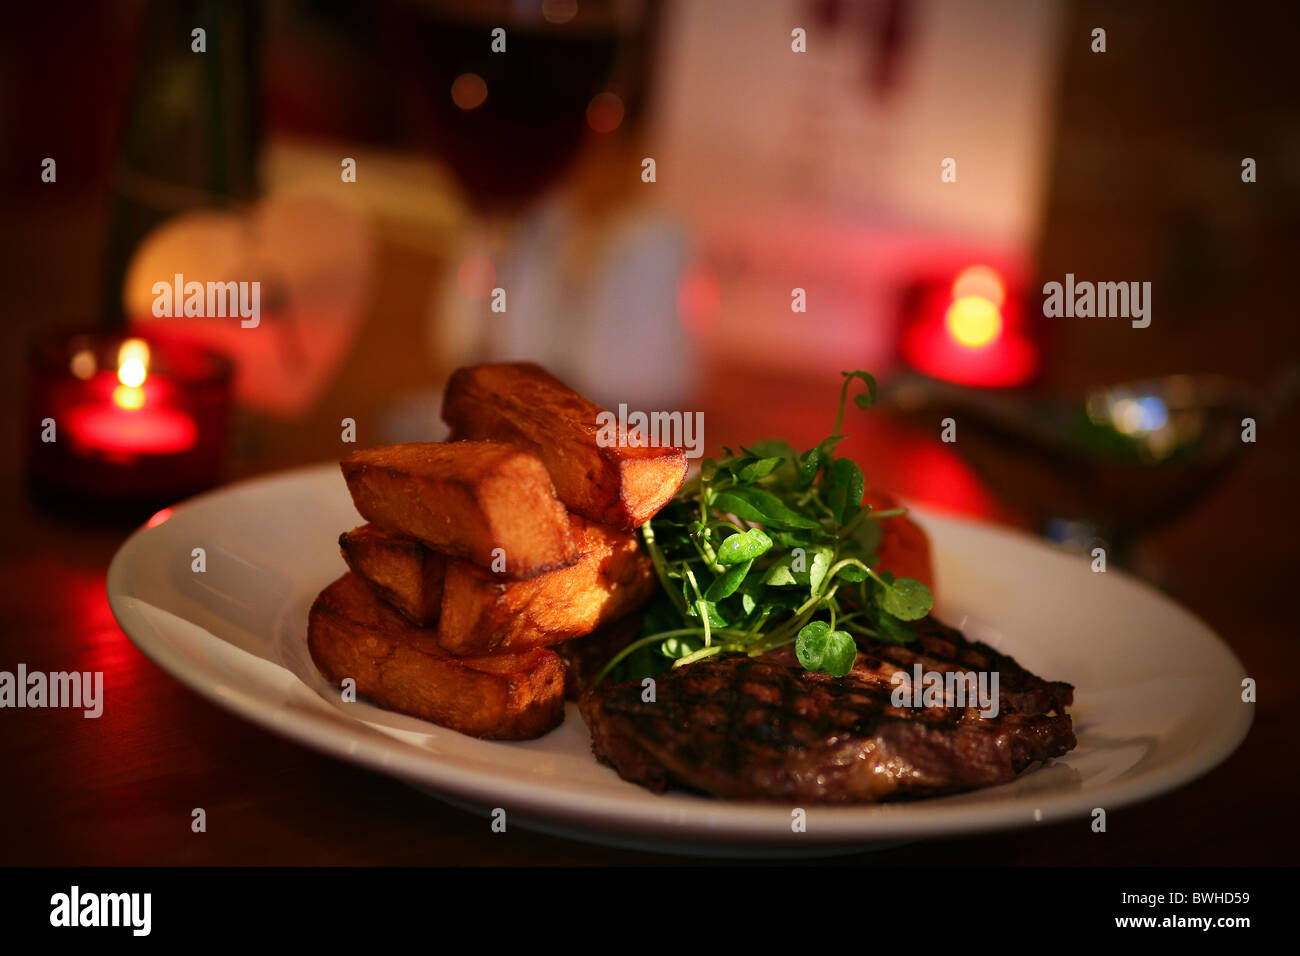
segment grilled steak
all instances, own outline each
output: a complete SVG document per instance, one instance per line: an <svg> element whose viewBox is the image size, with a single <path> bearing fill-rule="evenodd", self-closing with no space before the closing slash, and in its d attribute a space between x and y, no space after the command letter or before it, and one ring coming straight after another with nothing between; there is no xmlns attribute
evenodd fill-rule
<svg viewBox="0 0 1300 956"><path fill-rule="evenodd" d="M1073 699L1071 685L1043 681L989 646L967 640L957 631L927 618L918 629L918 641L903 647L864 641L850 675L838 678L802 670L788 648L759 658L727 653L659 676L653 702L645 702L640 681L600 686L583 693L579 708L592 734L594 754L626 778L659 792L672 785L728 798L827 803L872 802L961 791L1006 782L1032 763L1061 755L1076 746L1070 717L1064 711ZM928 672L998 671L1000 708L996 716L982 717L977 706L894 706L892 676L902 670L910 677L917 662Z"/></svg>

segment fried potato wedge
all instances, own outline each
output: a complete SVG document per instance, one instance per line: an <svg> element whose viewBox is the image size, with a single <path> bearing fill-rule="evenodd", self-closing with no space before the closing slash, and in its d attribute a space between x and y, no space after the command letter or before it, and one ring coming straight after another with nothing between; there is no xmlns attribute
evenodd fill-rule
<svg viewBox="0 0 1300 956"><path fill-rule="evenodd" d="M442 646L456 655L511 652L552 645L589 633L639 607L655 589L653 563L640 549L634 535L569 515L581 555L574 565L515 582L458 559L444 560L417 543L366 525L340 536L341 547L350 567L385 599L415 623L426 623L441 617L437 639Z"/></svg>
<svg viewBox="0 0 1300 956"><path fill-rule="evenodd" d="M656 584L652 561L640 548L634 534L617 530L572 514L574 536L583 555L573 565L521 581L503 581L500 577L464 561L449 562L443 590L439 643L454 654L495 653L552 645L583 635L634 610L650 597Z"/></svg>
<svg viewBox="0 0 1300 956"><path fill-rule="evenodd" d="M430 721L476 737L513 740L538 738L563 720L565 665L554 652L538 649L523 653L480 657L454 657L437 644L435 630L416 628L376 596L357 575L349 573L326 588L314 603L309 614L308 645L313 661L328 680L339 685L346 677L355 680L356 691L382 707Z"/></svg>
<svg viewBox="0 0 1300 956"><path fill-rule="evenodd" d="M339 536L340 551L349 567L369 584L390 604L417 626L430 626L436 622L441 612L444 577L449 559L415 539L388 533L368 523Z"/></svg>
<svg viewBox="0 0 1300 956"><path fill-rule="evenodd" d="M492 569L495 558L502 557L506 577L525 578L572 564L579 557L566 511L557 498L548 472L536 455L512 446L493 442L465 442L400 444L354 452L340 464L355 506L362 516L381 529L421 540L435 550Z"/></svg>
<svg viewBox="0 0 1300 956"><path fill-rule="evenodd" d="M537 453L548 468L559 498L572 511L598 522L626 530L638 527L673 498L685 478L687 463L683 450L672 447L622 447L602 445L597 439L601 429L596 418L603 410L533 363L479 365L463 368L454 373L447 387L442 414L456 438L507 442Z"/></svg>

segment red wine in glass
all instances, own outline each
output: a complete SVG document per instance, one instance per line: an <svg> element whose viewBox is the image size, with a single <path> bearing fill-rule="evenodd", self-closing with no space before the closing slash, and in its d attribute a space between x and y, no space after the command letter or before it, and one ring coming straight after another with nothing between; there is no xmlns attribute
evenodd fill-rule
<svg viewBox="0 0 1300 956"><path fill-rule="evenodd" d="M561 176L577 155L588 132L585 113L593 97L606 89L627 33L621 33L610 4L583 3L583 14L564 24L549 24L539 16L484 15L472 5L450 4L407 7L409 30L406 40L414 62L423 73L432 149L447 163L480 213L516 213ZM493 52L493 29L505 29L505 52Z"/></svg>

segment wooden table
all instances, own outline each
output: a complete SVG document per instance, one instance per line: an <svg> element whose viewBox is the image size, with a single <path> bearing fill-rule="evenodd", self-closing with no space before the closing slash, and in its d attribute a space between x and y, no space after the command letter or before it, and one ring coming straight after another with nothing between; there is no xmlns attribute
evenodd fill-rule
<svg viewBox="0 0 1300 956"><path fill-rule="evenodd" d="M452 808L391 779L335 761L266 733L194 695L142 656L113 622L104 593L104 570L125 531L91 527L38 512L28 502L13 477L0 506L6 532L0 563L0 669L103 670L107 700L102 718L90 721L67 709L0 711L0 762L6 777L0 792L0 864L660 864L675 858L587 845L514 829L493 835L486 819ZM1223 635L1260 683L1255 725L1243 746L1222 766L1178 792L1110 815L1107 834L1092 834L1087 820L1004 834L912 845L840 860L882 864L1261 864L1295 862L1294 779L1287 714L1298 704L1296 634L1288 612L1292 540L1284 530L1297 528L1297 416L1292 416L1197 512L1155 539L1153 549L1170 573L1171 592ZM717 442L751 437L756 423L800 441L813 441L826 427L834 383L772 383L752 380L749 402L702 400ZM879 420L845 448L863 461L874 483L916 493L921 461L934 471L933 440ZM946 471L949 506L1003 517L1014 516L950 460ZM207 833L191 833L191 812L201 806L207 813Z"/></svg>

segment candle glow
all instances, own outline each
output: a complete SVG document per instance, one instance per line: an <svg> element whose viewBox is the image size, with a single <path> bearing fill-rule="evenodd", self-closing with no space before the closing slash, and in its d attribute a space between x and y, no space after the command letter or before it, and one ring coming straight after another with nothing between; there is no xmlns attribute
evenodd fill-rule
<svg viewBox="0 0 1300 956"><path fill-rule="evenodd" d="M992 342L1001 332L1002 318L999 310L995 304L979 295L969 295L958 299L949 307L945 319L949 332L958 343L969 348L981 348Z"/></svg>
<svg viewBox="0 0 1300 956"><path fill-rule="evenodd" d="M126 340L120 347L118 357L118 378L122 385L131 388L137 388L142 385L146 378L150 355L148 344L139 338Z"/></svg>
<svg viewBox="0 0 1300 956"><path fill-rule="evenodd" d="M994 306L1001 308L1005 301L1005 288L1002 280L998 273L990 267L982 265L973 265L963 269L954 280L952 288L952 297L955 301L968 296L978 296L991 302Z"/></svg>
<svg viewBox="0 0 1300 956"><path fill-rule="evenodd" d="M1006 285L1000 274L988 266L976 265L961 269L950 286L934 285L919 307L914 321L904 329L899 347L908 363L921 372L948 381L987 387L1010 387L1031 380L1038 367L1037 350L1025 332L1023 312L1017 299L1008 300Z"/></svg>
<svg viewBox="0 0 1300 956"><path fill-rule="evenodd" d="M113 390L113 400L119 407L129 410L140 409L145 403L145 394L143 388L120 385Z"/></svg>
<svg viewBox="0 0 1300 956"><path fill-rule="evenodd" d="M57 440L32 441L28 467L33 486L53 500L72 502L75 508L86 502L127 509L179 499L211 485L220 474L230 392L230 365L216 354L177 343L103 333L56 333L41 338L29 352L29 400L34 409L57 424Z"/></svg>

